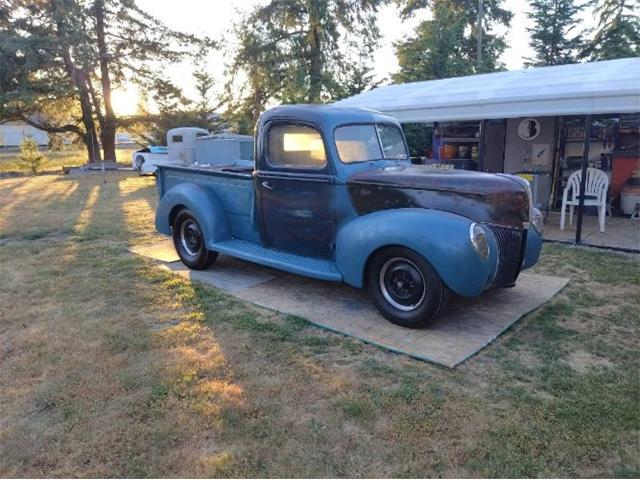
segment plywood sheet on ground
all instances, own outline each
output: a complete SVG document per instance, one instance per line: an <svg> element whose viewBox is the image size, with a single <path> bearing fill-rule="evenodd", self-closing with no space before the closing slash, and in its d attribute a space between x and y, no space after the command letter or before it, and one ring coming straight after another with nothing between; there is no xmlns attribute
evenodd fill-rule
<svg viewBox="0 0 640 480"><path fill-rule="evenodd" d="M303 317L321 327L403 354L449 367L454 367L481 350L526 314L546 303L567 284L568 279L534 274L522 273L515 288L487 291L479 299L452 298L444 314L426 329L407 329L393 325L380 316L363 291L343 284L315 280L275 270L221 255L213 267L205 271L191 271L166 253L173 247L169 242L157 242L155 248L135 249L136 253L163 261L162 267L186 278L207 283L237 297L274 310Z"/></svg>

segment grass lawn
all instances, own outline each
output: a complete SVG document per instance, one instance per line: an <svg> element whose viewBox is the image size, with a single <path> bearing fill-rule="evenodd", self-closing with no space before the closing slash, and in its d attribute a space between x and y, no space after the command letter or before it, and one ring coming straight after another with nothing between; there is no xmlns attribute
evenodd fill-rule
<svg viewBox="0 0 640 480"><path fill-rule="evenodd" d="M80 476L84 477L205 476L292 477L555 476L640 477L640 373L639 369L640 265L637 257L548 244L535 271L571 277L571 282L552 302L526 317L473 359L452 370L400 356L314 327L302 320L252 306L204 285L194 284L155 268L152 261L128 253L126 247L152 240L156 193L153 179L109 172L106 185L96 176L74 179L50 175L0 180L0 477Z"/></svg>
<svg viewBox="0 0 640 480"><path fill-rule="evenodd" d="M85 149L66 149L62 151L46 151L40 152L45 156L46 160L42 169L43 172L53 172L57 173L61 172L62 167L68 167L81 166L87 162L87 154ZM17 163L18 151L0 151L0 173L21 171ZM116 149L116 156L117 162L131 165L131 157L132 149Z"/></svg>

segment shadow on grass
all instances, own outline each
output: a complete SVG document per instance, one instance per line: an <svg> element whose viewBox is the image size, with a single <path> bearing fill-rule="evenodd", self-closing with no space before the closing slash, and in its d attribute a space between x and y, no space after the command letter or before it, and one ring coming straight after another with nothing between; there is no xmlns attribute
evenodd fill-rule
<svg viewBox="0 0 640 480"><path fill-rule="evenodd" d="M639 361L632 347L621 343L624 355L604 350L615 347L616 335L635 334L622 318L615 327L622 331L576 330L576 322L589 313L596 329L606 322L601 301L564 295L526 319L473 361L452 372L408 359L311 327L306 321L249 305L214 289L160 270L153 261L127 253L126 248L153 234L154 185L146 180L115 177L105 185L89 179L66 197L49 195L47 206L68 216L55 221L39 212L25 212L23 217L38 218L48 228L70 226L73 235L48 243L29 242L0 246L0 388L2 392L3 427L0 431L0 475L5 476L180 476L307 477L316 476L596 476L637 474L638 385L633 378ZM569 355L582 350L593 356L602 355L612 364L587 364L580 372ZM23 235L18 210L10 218L18 235ZM602 268L600 259L586 261L590 274ZM596 294L605 283L578 285ZM607 292L618 303L624 298L614 292Z"/></svg>

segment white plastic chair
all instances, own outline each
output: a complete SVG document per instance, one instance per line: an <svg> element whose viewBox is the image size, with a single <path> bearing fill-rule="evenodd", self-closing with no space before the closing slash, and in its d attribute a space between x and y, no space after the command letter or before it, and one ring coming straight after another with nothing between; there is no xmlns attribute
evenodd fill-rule
<svg viewBox="0 0 640 480"><path fill-rule="evenodd" d="M607 195L609 184L609 180L607 174L601 170L593 168L587 168L587 175L585 187L585 193L584 206L596 206L598 210L600 232L605 232L605 220L607 209ZM565 223L565 211L567 206L569 206L569 224L571 227L574 211L574 207L579 205L580 196L581 170L577 170L570 175L566 186L563 192L560 225L560 229L564 229Z"/></svg>

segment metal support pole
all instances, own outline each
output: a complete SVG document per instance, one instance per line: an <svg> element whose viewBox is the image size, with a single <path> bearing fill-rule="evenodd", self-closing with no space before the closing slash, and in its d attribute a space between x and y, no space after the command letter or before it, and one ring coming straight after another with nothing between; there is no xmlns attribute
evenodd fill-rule
<svg viewBox="0 0 640 480"><path fill-rule="evenodd" d="M585 134L583 148L583 155L581 167L581 174L578 211L577 217L575 243L580 245L582 230L583 214L585 195L587 171L588 165L592 119L590 114L586 116L585 123Z"/></svg>
<svg viewBox="0 0 640 480"><path fill-rule="evenodd" d="M478 9L477 32L477 63L478 71L481 71L482 67L482 36L483 28L482 30L483 8L483 0L478 0Z"/></svg>
<svg viewBox="0 0 640 480"><path fill-rule="evenodd" d="M481 120L479 127L479 137L478 154L479 154L477 170L482 172L484 169L484 148L486 129L486 120Z"/></svg>

